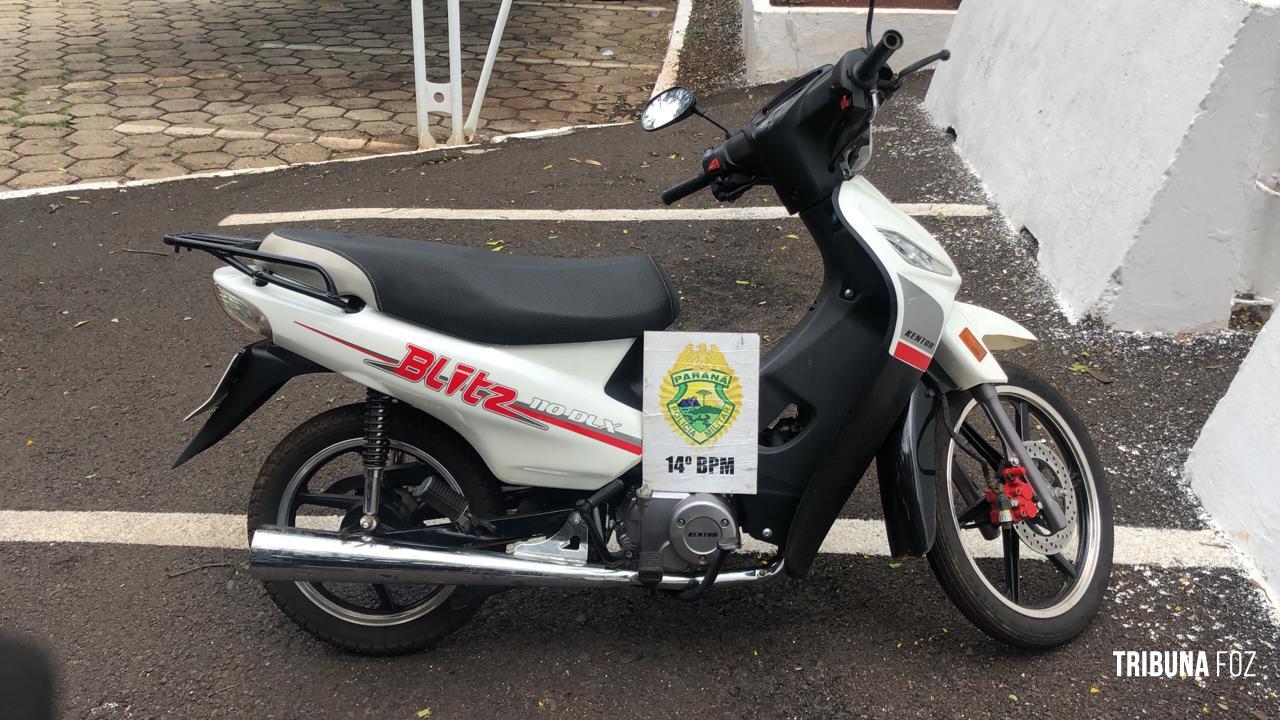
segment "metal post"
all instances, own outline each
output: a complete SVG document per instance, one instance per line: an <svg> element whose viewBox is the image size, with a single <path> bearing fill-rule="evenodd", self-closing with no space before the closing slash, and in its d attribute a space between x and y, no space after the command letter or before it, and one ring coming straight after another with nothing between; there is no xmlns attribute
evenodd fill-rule
<svg viewBox="0 0 1280 720"><path fill-rule="evenodd" d="M429 99L431 94L426 77L425 42L425 26L423 6L423 0L411 0L411 12L414 72L415 80L416 116L419 149L433 148L437 143L429 131ZM451 0L450 14L451 20L457 0Z"/></svg>
<svg viewBox="0 0 1280 720"><path fill-rule="evenodd" d="M482 70L464 129L465 139L469 141L474 137L480 117L480 113L501 40L505 31L505 26L513 0L503 0L498 13Z"/></svg>
<svg viewBox="0 0 1280 720"><path fill-rule="evenodd" d="M449 100L451 119L451 133L449 139L449 145L464 144L462 82L459 0L448 0L449 64L450 79L449 86Z"/></svg>

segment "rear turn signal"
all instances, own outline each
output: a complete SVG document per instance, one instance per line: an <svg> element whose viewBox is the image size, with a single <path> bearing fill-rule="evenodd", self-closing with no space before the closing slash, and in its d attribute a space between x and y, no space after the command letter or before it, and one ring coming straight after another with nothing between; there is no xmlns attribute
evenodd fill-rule
<svg viewBox="0 0 1280 720"><path fill-rule="evenodd" d="M238 322L250 330L270 339L272 338L272 330L268 321L263 313L250 303L215 283L214 290L216 299L223 310L230 318Z"/></svg>

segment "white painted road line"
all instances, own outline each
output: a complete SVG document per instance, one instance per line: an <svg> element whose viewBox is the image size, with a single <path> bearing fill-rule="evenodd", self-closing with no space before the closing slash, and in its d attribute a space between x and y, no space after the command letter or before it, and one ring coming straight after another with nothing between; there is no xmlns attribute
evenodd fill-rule
<svg viewBox="0 0 1280 720"><path fill-rule="evenodd" d="M567 209L453 208L343 208L229 215L219 222L219 226L232 226L363 219L401 220L519 221L633 222L656 221L706 221L713 220L742 221L783 219L791 216L782 206L744 206L738 207L694 209L637 208L613 209ZM990 215L990 209L984 205L937 203L914 204L904 203L895 205L910 216L985 217Z"/></svg>
<svg viewBox="0 0 1280 720"><path fill-rule="evenodd" d="M247 547L246 518L241 515L198 513L155 513L100 511L0 511L0 543L83 543L214 548L242 550ZM1170 567L1239 567L1236 557L1228 545L1214 532L1121 526L1116 528L1115 562L1119 564ZM824 542L821 551L827 554L889 555L884 528L879 520L839 519ZM979 557L1000 557L1000 543L975 543L971 549ZM748 539L745 550L769 552L773 547Z"/></svg>
<svg viewBox="0 0 1280 720"><path fill-rule="evenodd" d="M651 94L651 98L675 85L677 78L680 62L680 58L689 21L691 16L692 0L678 0L676 13L670 35L669 42L659 74L656 80Z"/></svg>

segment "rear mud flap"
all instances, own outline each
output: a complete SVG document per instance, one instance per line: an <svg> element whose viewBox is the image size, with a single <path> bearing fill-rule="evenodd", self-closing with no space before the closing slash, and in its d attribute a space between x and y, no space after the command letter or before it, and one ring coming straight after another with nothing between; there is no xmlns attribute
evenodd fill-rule
<svg viewBox="0 0 1280 720"><path fill-rule="evenodd" d="M329 371L323 367L305 358L273 344L266 339L243 348L231 364L208 401L194 412L187 419L213 406L213 413L178 457L173 466L178 467L220 441L260 407L292 378L301 375Z"/></svg>

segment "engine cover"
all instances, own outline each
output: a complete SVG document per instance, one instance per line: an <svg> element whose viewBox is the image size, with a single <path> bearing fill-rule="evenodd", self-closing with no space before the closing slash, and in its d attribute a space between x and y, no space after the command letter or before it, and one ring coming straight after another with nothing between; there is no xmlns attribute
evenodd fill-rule
<svg viewBox="0 0 1280 720"><path fill-rule="evenodd" d="M671 493L655 493L649 497L634 497L623 515L619 532L619 543L625 551L638 551L642 580L657 581L663 572L682 573L706 568L722 552L735 550L740 546L739 531L732 509L720 496L704 493L688 495Z"/></svg>
<svg viewBox="0 0 1280 720"><path fill-rule="evenodd" d="M668 540L670 548L687 564L693 566L705 565L722 550L734 550L738 545L738 530L731 510L721 498L715 495L701 493L688 496L675 506L668 527Z"/></svg>

